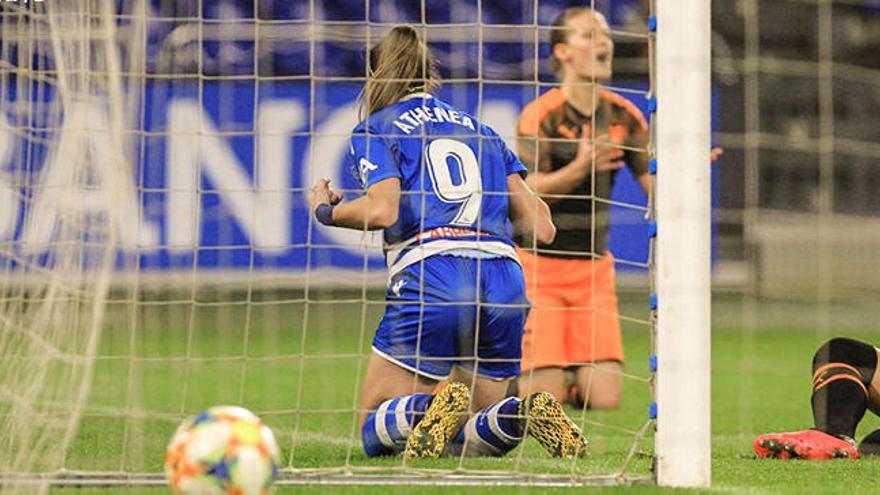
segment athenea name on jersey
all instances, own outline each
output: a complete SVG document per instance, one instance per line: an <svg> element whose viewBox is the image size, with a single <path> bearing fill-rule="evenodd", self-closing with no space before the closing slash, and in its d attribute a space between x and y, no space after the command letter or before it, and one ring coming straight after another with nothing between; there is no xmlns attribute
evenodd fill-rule
<svg viewBox="0 0 880 495"><path fill-rule="evenodd" d="M425 106L420 106L407 111L399 115L393 124L406 134L409 134L418 127L428 122L437 123L447 122L466 127L472 131L475 131L475 127L471 118L457 111L450 109L448 110L438 106L432 108Z"/></svg>

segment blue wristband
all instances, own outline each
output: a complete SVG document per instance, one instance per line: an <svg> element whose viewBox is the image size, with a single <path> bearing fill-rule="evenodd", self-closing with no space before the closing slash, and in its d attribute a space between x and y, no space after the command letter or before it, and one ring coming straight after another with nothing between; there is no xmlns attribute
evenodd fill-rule
<svg viewBox="0 0 880 495"><path fill-rule="evenodd" d="M315 211L315 217L321 224L329 226L335 226L332 215L334 206L325 203L318 205Z"/></svg>

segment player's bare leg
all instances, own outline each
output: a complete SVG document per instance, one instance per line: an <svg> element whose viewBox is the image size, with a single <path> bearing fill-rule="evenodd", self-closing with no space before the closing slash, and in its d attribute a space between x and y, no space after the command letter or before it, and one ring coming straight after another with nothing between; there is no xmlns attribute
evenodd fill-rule
<svg viewBox="0 0 880 495"><path fill-rule="evenodd" d="M361 392L359 419L359 428L362 427L368 414L384 401L396 397L417 393L432 393L438 382L429 378L418 375L395 364L372 352L368 365Z"/></svg>
<svg viewBox="0 0 880 495"><path fill-rule="evenodd" d="M518 393L520 398L525 398L536 392L547 392L554 396L558 401L565 401L568 394L565 377L565 370L558 367L546 367L531 370L524 372L518 379Z"/></svg>
<svg viewBox="0 0 880 495"><path fill-rule="evenodd" d="M621 400L623 380L622 376L623 368L621 363L616 361L604 361L575 368L574 394L568 393L565 402L580 407L586 403L587 408L599 410L613 410L619 407Z"/></svg>

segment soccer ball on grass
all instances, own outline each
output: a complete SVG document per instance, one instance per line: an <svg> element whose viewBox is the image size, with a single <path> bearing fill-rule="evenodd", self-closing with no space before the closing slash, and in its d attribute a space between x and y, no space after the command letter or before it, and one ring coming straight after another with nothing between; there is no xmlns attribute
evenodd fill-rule
<svg viewBox="0 0 880 495"><path fill-rule="evenodd" d="M271 492L272 484L277 477L278 447L272 432L256 415L244 408L235 406L216 406L183 422L177 429L166 450L165 469L168 482L175 493L183 495L205 494L265 495Z"/></svg>

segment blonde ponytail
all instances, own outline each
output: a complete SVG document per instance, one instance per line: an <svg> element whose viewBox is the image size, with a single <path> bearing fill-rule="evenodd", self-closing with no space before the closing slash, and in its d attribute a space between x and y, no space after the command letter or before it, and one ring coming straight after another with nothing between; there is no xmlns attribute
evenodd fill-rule
<svg viewBox="0 0 880 495"><path fill-rule="evenodd" d="M439 78L435 62L429 48L420 38L414 28L407 26L397 26L385 35L380 42L369 51L368 64L369 73L365 87L361 97L361 119L380 109L397 102L408 94L419 91L433 93L439 86Z"/></svg>

